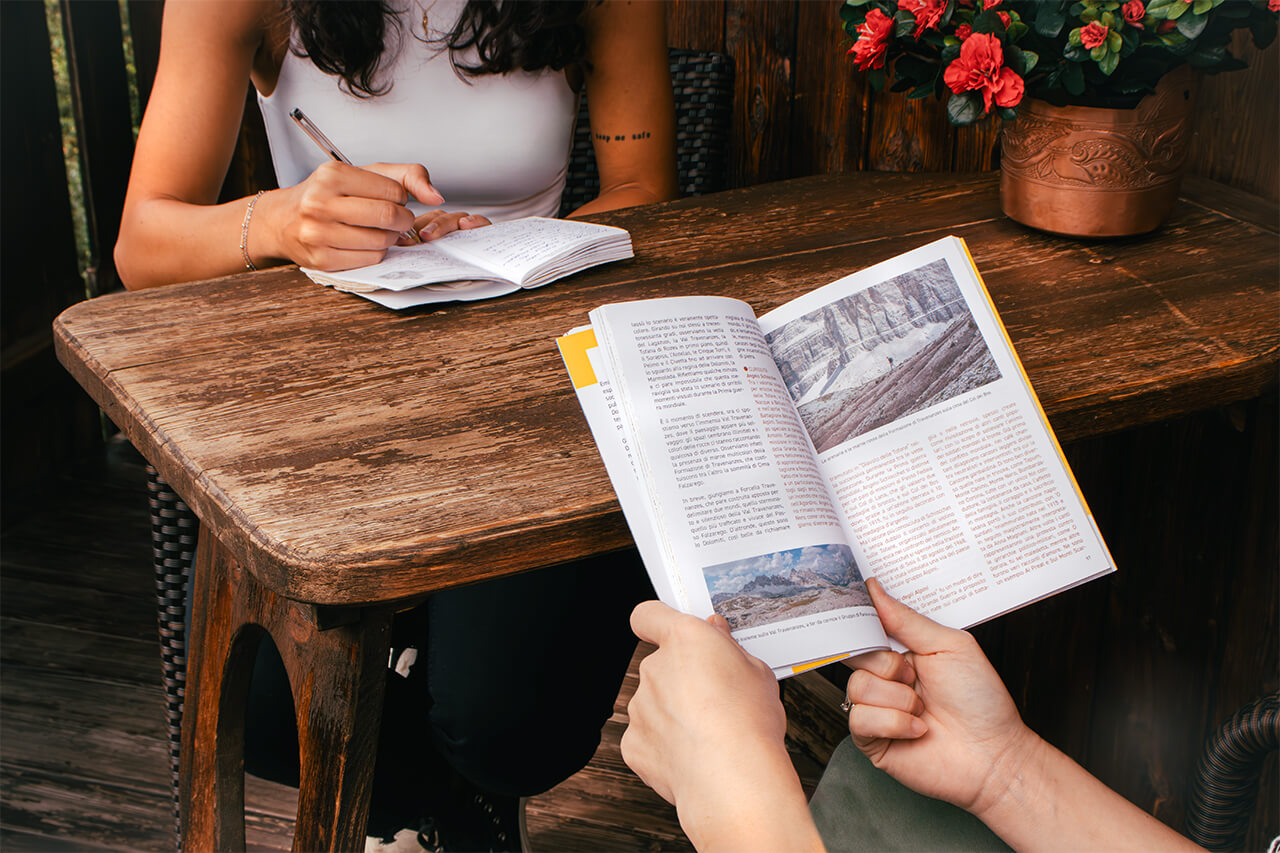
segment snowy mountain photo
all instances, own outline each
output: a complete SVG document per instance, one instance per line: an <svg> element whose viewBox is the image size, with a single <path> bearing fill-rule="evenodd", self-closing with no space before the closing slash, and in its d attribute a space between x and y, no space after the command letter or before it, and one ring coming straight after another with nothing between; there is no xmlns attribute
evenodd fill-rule
<svg viewBox="0 0 1280 853"><path fill-rule="evenodd" d="M818 451L823 452L859 435L993 381L1001 375L945 261L941 259L854 294L784 325L767 337L783 377Z"/></svg>
<svg viewBox="0 0 1280 853"><path fill-rule="evenodd" d="M837 609L871 604L850 548L835 544L800 548L760 555L706 568L704 574L714 610L725 618L734 630L743 629Z"/></svg>

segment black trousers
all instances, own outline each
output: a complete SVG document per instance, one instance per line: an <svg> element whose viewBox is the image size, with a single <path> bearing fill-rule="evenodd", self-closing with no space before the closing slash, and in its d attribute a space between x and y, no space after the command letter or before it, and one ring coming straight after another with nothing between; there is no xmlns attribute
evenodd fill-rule
<svg viewBox="0 0 1280 853"><path fill-rule="evenodd" d="M598 744L637 641L628 626L633 605L654 595L636 551L631 550L437 593L423 606L397 617L393 626L393 657L407 646L417 647L418 657L406 678L389 670L374 780L370 831L378 835L407 825L428 812L453 772L493 795L528 796L550 789L586 765ZM296 786L299 773L296 720L286 673L273 643L263 640L255 668L246 717L245 768L254 775Z"/></svg>

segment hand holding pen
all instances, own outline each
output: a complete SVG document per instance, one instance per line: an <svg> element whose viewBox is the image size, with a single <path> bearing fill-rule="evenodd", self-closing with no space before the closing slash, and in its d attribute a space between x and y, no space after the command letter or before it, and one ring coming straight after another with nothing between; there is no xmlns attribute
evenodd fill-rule
<svg viewBox="0 0 1280 853"><path fill-rule="evenodd" d="M351 250L365 251L388 246L369 246L369 221L382 223L412 215L404 205L406 192L425 204L442 204L444 198L431 183L430 174L419 164L373 164L363 168L356 167L300 109L294 109L291 114L294 121L332 162L343 164L357 171L319 167L304 184L316 184L309 195L322 197L311 201L311 207L338 220L330 225L328 237ZM407 228L402 227L398 237L405 241L422 242L411 218ZM388 201L402 208L390 215L381 207ZM302 214L306 213L309 206L302 204Z"/></svg>

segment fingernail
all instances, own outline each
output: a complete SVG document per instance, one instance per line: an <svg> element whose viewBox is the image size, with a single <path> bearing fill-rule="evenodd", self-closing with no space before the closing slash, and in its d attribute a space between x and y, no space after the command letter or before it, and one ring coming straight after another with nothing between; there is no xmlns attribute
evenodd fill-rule
<svg viewBox="0 0 1280 853"><path fill-rule="evenodd" d="M438 230L439 224L438 222L431 222L419 232L422 237L427 238L437 230Z"/></svg>
<svg viewBox="0 0 1280 853"><path fill-rule="evenodd" d="M910 725L912 735L918 737L924 735L928 730L928 726L924 721L917 717L912 717Z"/></svg>

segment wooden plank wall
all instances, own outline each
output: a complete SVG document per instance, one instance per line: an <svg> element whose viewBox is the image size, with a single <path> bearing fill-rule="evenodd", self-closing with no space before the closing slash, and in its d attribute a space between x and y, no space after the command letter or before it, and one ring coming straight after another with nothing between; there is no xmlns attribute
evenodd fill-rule
<svg viewBox="0 0 1280 853"><path fill-rule="evenodd" d="M838 10L843 0L672 0L668 15L669 40L673 46L726 53L736 61L735 143L729 172L734 186L820 173L855 170L916 171L963 171L998 167L998 121L956 130L948 124L940 103L932 99L909 101L900 94L873 92L844 55L849 43L839 25ZM1261 54L1251 46L1246 33L1237 33L1232 51L1250 63L1247 70L1206 78L1201 86L1190 170L1276 201L1280 196L1280 129L1276 126L1280 95L1280 45L1274 44Z"/></svg>

